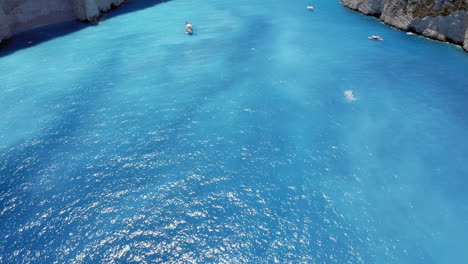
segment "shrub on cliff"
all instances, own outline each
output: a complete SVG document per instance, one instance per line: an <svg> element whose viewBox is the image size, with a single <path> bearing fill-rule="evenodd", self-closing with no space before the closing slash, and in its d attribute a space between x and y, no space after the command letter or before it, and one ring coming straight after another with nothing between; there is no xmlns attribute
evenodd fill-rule
<svg viewBox="0 0 468 264"><path fill-rule="evenodd" d="M413 17L417 17L421 18L429 16L436 16L440 15L445 16L449 15L454 12L460 10L468 10L467 0L409 0L407 8L412 8L412 13Z"/></svg>

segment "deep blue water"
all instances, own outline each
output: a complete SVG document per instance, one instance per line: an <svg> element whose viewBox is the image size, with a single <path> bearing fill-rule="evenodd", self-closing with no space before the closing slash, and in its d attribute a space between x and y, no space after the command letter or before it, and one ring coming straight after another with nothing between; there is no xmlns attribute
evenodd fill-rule
<svg viewBox="0 0 468 264"><path fill-rule="evenodd" d="M206 0L202 1L176 0L139 9L140 0L114 12L98 25L85 27L74 22L40 29L20 35L11 43L10 50L32 41L28 48L13 50L0 59L0 263L372 263L427 264L463 263L467 260L468 228L468 140L468 55L458 48L396 31L375 20L347 10L336 1L312 1L317 10L312 13L304 9L311 1ZM196 30L193 36L182 34L185 20L191 20ZM367 36L378 34L386 39L382 42L368 41ZM75 30L47 35L61 27Z"/></svg>

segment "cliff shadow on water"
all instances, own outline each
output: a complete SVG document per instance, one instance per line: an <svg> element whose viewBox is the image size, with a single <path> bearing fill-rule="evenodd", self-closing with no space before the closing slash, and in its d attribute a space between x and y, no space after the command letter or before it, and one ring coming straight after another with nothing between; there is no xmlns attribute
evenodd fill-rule
<svg viewBox="0 0 468 264"><path fill-rule="evenodd" d="M0 58L16 52L16 51L34 46L53 39L59 37L93 26L99 26L99 22L105 22L105 20L124 14L137 11L155 6L155 5L170 1L171 0L128 0L123 5L114 8L104 13L98 21L88 23L75 20L40 26L23 32L17 33L9 39L0 44Z"/></svg>

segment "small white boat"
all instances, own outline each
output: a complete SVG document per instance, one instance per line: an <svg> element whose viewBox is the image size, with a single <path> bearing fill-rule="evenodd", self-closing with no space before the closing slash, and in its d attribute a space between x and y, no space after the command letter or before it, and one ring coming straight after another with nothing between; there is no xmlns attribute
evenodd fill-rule
<svg viewBox="0 0 468 264"><path fill-rule="evenodd" d="M367 37L372 40L376 40L383 41L384 39L379 36L378 36L372 35L374 36Z"/></svg>
<svg viewBox="0 0 468 264"><path fill-rule="evenodd" d="M187 20L185 27L185 33L188 34L192 34L193 32L193 28L192 24L188 21Z"/></svg>

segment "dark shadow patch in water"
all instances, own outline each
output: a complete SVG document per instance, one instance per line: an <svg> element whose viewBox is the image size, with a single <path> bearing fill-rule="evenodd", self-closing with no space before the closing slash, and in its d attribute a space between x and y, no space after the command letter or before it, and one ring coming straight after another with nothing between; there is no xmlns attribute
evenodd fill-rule
<svg viewBox="0 0 468 264"><path fill-rule="evenodd" d="M72 33L90 26L94 26L98 25L96 23L90 24L81 23L77 21L68 21L65 22L37 27L28 31L22 32L15 35L1 48L0 53L0 58L14 53L20 50L28 48L59 37Z"/></svg>
<svg viewBox="0 0 468 264"><path fill-rule="evenodd" d="M25 49L62 36L78 31L91 26L98 26L98 23L84 23L72 20L64 22L41 26L14 35L11 39L4 41L0 47L0 58L11 54L23 49ZM105 13L101 18L101 21L107 19L115 17L124 14L152 7L158 4L170 1L170 0L132 0L127 2L118 8L109 10L109 13Z"/></svg>

